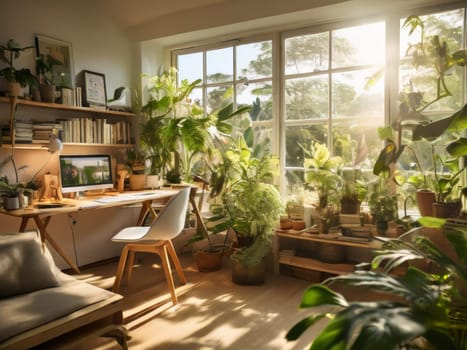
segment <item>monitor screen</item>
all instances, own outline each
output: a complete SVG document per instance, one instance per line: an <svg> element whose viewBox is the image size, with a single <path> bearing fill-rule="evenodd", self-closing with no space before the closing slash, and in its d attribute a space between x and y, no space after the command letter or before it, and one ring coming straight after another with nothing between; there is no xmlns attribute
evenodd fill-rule
<svg viewBox="0 0 467 350"><path fill-rule="evenodd" d="M113 188L111 165L111 159L109 155L59 155L59 167L62 192L64 193Z"/></svg>

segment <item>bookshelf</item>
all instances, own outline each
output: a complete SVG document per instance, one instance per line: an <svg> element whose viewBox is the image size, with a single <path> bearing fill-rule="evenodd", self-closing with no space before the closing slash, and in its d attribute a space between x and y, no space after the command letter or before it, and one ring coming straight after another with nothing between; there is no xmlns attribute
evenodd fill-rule
<svg viewBox="0 0 467 350"><path fill-rule="evenodd" d="M36 125L38 129L43 128L47 125L60 131L64 145L85 145L115 147L134 147L135 133L137 122L137 117L135 113L74 106L52 103L48 103L17 99L17 113L12 113L18 115L21 109L21 119ZM11 110L15 103L14 98L0 96L0 104L9 105L10 111L9 121L1 121L2 128L8 128L8 131L2 130L3 135L9 133L9 140L3 142L3 146L14 144L14 148L25 149L34 149L47 142L46 141L22 139L20 143L15 142L15 124L17 117L13 118ZM28 131L23 134L29 135Z"/></svg>

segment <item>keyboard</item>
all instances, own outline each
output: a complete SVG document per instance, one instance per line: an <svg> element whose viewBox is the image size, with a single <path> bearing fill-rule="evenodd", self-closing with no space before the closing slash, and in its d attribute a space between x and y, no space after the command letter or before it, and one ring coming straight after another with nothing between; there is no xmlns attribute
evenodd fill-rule
<svg viewBox="0 0 467 350"><path fill-rule="evenodd" d="M129 195L120 195L118 196L113 196L100 198L95 200L95 202L102 203L116 203L131 200L137 199L137 197Z"/></svg>

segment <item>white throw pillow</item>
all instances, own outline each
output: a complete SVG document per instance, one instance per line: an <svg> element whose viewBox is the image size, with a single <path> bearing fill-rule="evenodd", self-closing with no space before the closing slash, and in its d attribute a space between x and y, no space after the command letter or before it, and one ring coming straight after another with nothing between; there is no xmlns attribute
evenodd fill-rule
<svg viewBox="0 0 467 350"><path fill-rule="evenodd" d="M50 253L45 245L41 241L37 231L29 231L21 233L0 234L0 298L4 298L37 290L47 288L59 286L59 281L56 274L56 268Z"/></svg>

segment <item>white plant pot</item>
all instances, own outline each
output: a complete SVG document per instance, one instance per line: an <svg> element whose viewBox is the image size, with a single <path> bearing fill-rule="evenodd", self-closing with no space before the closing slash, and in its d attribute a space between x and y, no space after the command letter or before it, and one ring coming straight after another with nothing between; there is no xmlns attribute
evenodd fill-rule
<svg viewBox="0 0 467 350"><path fill-rule="evenodd" d="M159 176L160 175L147 175L146 178L146 188L155 189L160 187Z"/></svg>
<svg viewBox="0 0 467 350"><path fill-rule="evenodd" d="M3 202L3 208L6 210L14 210L19 209L19 198L17 197L4 197Z"/></svg>

